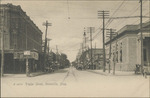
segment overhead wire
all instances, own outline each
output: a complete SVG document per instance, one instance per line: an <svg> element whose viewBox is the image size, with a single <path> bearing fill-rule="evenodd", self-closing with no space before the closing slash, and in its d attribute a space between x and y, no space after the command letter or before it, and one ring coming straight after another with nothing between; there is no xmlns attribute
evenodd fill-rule
<svg viewBox="0 0 150 98"><path fill-rule="evenodd" d="M141 5L137 6L139 4L135 5L138 7L134 8L136 9L131 12L130 10L131 13L128 14L128 18L129 17L135 13L137 12L140 7L140 6ZM124 19L118 23L114 26L112 27L115 28L119 25L120 25L124 22L125 22L126 19ZM136 20L133 24L137 22L137 21L140 19ZM143 5L145 2L144 0Z"/></svg>
<svg viewBox="0 0 150 98"><path fill-rule="evenodd" d="M112 21L111 17L114 16L124 3L126 1L124 0L123 1L115 11L111 16L107 22L106 23L106 29L109 25L113 20Z"/></svg>
<svg viewBox="0 0 150 98"><path fill-rule="evenodd" d="M124 0L123 1L119 6L114 12L111 16L112 17L120 8L124 3L126 1ZM113 21L110 17L106 24L107 27L105 28L107 28L109 24ZM93 41L95 39L102 30L98 32L93 38ZM101 24L100 29L102 26Z"/></svg>
<svg viewBox="0 0 150 98"><path fill-rule="evenodd" d="M68 19L70 19L70 12L69 1L67 0L67 4L68 12Z"/></svg>

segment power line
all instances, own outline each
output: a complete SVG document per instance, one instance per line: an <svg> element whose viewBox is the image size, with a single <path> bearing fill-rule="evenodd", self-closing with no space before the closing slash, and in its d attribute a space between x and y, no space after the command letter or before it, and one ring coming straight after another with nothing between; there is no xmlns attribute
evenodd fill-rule
<svg viewBox="0 0 150 98"><path fill-rule="evenodd" d="M125 17L112 17L111 19L121 19L134 18L139 18L141 16L127 16ZM99 32L92 38L95 39L100 32ZM147 16L143 16L143 18L150 18ZM100 29L99 27L98 29ZM111 21L112 21L113 20L111 20Z"/></svg>
<svg viewBox="0 0 150 98"><path fill-rule="evenodd" d="M117 8L117 10L115 10L115 12L112 15L111 17L117 12L117 10L119 10L120 7L123 5L123 3L125 2L125 0L123 0L123 2L120 4L120 6ZM107 26L106 29L108 26L107 26L108 23L110 24L112 21L110 22L111 18L107 21L106 26ZM96 38L101 31L96 34L93 38ZM100 26L101 29L102 25ZM110 23L109 22L110 22Z"/></svg>
<svg viewBox="0 0 150 98"><path fill-rule="evenodd" d="M67 0L67 4L68 12L68 19L70 19L70 10L69 7L70 9L69 5L69 1Z"/></svg>
<svg viewBox="0 0 150 98"><path fill-rule="evenodd" d="M131 14L128 15L126 18L124 17L124 20L129 17L129 18L132 17L133 18L133 17L135 18L140 16L136 16L136 17L135 16L131 16L133 14L141 7L139 6ZM112 21L109 23L107 27L109 26L110 23L111 23ZM119 25L116 25L114 28ZM143 3L145 3L145 1ZM124 3L123 1L122 3ZM122 24L123 22L121 22ZM122 4L121 4L122 5ZM130 16L129 15L130 15ZM120 17L121 18L121 17ZM122 17L123 18L123 17ZM120 24L120 23L119 24Z"/></svg>
<svg viewBox="0 0 150 98"><path fill-rule="evenodd" d="M139 21L139 19L137 20L130 25L132 25ZM146 15L145 13L144 17ZM148 13L147 12L147 14L148 14Z"/></svg>
<svg viewBox="0 0 150 98"><path fill-rule="evenodd" d="M124 4L125 0L123 0L123 1L116 10L111 16L112 18L113 14L114 16L116 12L120 9L123 4ZM107 21L106 25L106 29L109 25L113 20L111 20L111 18Z"/></svg>
<svg viewBox="0 0 150 98"><path fill-rule="evenodd" d="M105 72L106 62L105 48L105 19L108 15L109 17L109 11L103 11L105 10L101 11L98 11L98 15L101 16L102 16L103 20L103 72Z"/></svg>
<svg viewBox="0 0 150 98"><path fill-rule="evenodd" d="M135 5L138 7L136 8L135 9L135 10L131 12L130 10L130 12L132 13L128 14L128 17L132 15L136 12L137 12L137 10L141 7L136 5L140 5L139 4ZM123 21L127 20L125 19L121 21L112 28L117 28L115 27L123 23L122 21ZM145 3L145 2L146 1L142 2ZM138 21L137 19L136 23Z"/></svg>

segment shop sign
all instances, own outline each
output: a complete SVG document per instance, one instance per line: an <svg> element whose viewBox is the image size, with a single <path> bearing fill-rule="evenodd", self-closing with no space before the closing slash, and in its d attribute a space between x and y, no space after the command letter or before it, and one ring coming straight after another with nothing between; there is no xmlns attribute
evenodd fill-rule
<svg viewBox="0 0 150 98"><path fill-rule="evenodd" d="M31 52L31 58L35 58L33 59L38 60L39 56L38 58L38 53L36 52Z"/></svg>
<svg viewBox="0 0 150 98"><path fill-rule="evenodd" d="M29 51L24 51L24 55L31 55L31 52Z"/></svg>
<svg viewBox="0 0 150 98"><path fill-rule="evenodd" d="M27 52L15 52L14 55L14 59L25 59L26 57L36 59L34 60L38 60L39 56L37 52L29 52L25 51ZM30 55L29 56L29 54L30 54Z"/></svg>

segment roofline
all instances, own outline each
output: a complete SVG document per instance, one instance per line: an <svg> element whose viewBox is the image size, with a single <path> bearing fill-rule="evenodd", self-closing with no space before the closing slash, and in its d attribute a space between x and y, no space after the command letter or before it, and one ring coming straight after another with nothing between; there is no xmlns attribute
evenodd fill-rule
<svg viewBox="0 0 150 98"><path fill-rule="evenodd" d="M112 39L112 40L107 41L105 44L106 45L110 43L110 41L112 42L117 38L119 38L124 35L129 34L138 34L136 33L140 32L140 24L136 25L127 25L123 27L118 31L117 32L118 35L113 38ZM147 22L142 24L143 26L143 30L141 31L146 31L148 30L144 27L150 26L150 21Z"/></svg>
<svg viewBox="0 0 150 98"><path fill-rule="evenodd" d="M26 22L30 22L32 26L33 25L36 29L36 31L37 29L39 33L42 34L44 33L38 28L38 27L30 18L26 13L27 12L23 11L20 5L13 5L12 3L9 3L5 4L0 4L1 8L0 6L0 9L4 7L6 7L10 9L15 8L16 8L18 12L20 11L21 12L20 16L21 14L24 15L23 18L28 20L30 20Z"/></svg>

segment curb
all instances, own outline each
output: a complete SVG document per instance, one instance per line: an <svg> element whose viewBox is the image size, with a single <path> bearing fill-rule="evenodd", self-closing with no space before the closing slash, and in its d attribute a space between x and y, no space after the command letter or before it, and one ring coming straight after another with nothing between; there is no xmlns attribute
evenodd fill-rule
<svg viewBox="0 0 150 98"><path fill-rule="evenodd" d="M98 74L105 75L106 76L110 74L106 73L100 72L91 71L93 70L88 70L86 71Z"/></svg>
<svg viewBox="0 0 150 98"><path fill-rule="evenodd" d="M43 72L39 73L32 73L31 72L30 77L33 77L41 75L46 74L46 72Z"/></svg>
<svg viewBox="0 0 150 98"><path fill-rule="evenodd" d="M89 72L90 72L102 75L109 76L137 76L133 73L134 74L119 74L115 73L115 75L112 73L102 72L98 72L90 70L86 70Z"/></svg>

